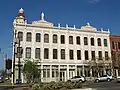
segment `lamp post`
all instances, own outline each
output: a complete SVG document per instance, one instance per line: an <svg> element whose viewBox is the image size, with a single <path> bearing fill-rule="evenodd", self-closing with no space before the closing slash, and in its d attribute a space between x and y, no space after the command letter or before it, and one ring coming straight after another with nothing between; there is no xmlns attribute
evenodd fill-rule
<svg viewBox="0 0 120 90"><path fill-rule="evenodd" d="M21 63L20 59L22 55L22 48L20 46L20 38L18 37L16 37L16 31L15 29L15 32L14 41L15 39L14 44L14 51L13 56L14 54L13 61L13 84L15 80L15 64L16 56L18 59L18 79L17 79L19 84L20 82L21 84ZM17 47L17 51L16 53L16 49Z"/></svg>
<svg viewBox="0 0 120 90"><path fill-rule="evenodd" d="M17 49L18 59L18 78L19 82L17 83L21 83L21 61L20 63L21 54L20 43L20 39L18 39L18 45Z"/></svg>

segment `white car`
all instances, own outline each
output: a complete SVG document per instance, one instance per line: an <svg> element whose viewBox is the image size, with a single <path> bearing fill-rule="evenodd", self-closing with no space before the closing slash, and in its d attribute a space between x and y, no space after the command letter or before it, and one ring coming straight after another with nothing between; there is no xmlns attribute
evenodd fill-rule
<svg viewBox="0 0 120 90"><path fill-rule="evenodd" d="M74 77L68 80L68 81L75 82L85 82L86 81L85 77L81 76L74 76Z"/></svg>
<svg viewBox="0 0 120 90"><path fill-rule="evenodd" d="M120 82L120 76L117 76L116 80L117 78L117 82Z"/></svg>
<svg viewBox="0 0 120 90"><path fill-rule="evenodd" d="M111 75L104 75L102 76L101 76L95 79L95 82L104 81L108 81L109 82L114 79L112 77Z"/></svg>

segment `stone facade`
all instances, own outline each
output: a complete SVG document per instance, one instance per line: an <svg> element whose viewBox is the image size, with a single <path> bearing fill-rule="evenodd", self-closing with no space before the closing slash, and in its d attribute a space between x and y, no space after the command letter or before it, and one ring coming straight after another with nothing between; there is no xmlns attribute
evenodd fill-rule
<svg viewBox="0 0 120 90"><path fill-rule="evenodd" d="M16 33L17 37L21 39L20 43L20 47L24 48L23 49L23 53L21 59L20 59L22 64L24 65L23 60L29 57L34 60L40 60L39 67L41 70L41 81L43 82L58 81L65 81L74 76L78 75L82 76L89 77L95 76L96 72L91 68L92 66L92 61L95 61L95 63L103 65L103 62L106 67L102 68L99 74L107 73L108 69L110 69L108 65L112 63L111 60L111 53L109 36L110 34L109 30L107 31L103 31L103 29L99 30L92 26L88 23L80 28L66 26L67 27L61 27L59 23L58 26L54 26L53 23L48 22L44 20L44 13L41 14L41 20L37 21L34 21L30 24L29 25L25 19L23 9L20 9L19 14L13 22L14 34ZM18 58L16 56L15 59L15 80L17 79L18 75L18 65L17 67L18 62ZM23 82L25 81L23 76L21 73L22 81ZM110 57L107 60L106 57ZM37 33L39 33L37 38ZM98 65L100 66L98 67L104 67L102 66ZM37 42L36 38L37 39L39 40ZM15 38L14 36L14 40L15 42Z"/></svg>

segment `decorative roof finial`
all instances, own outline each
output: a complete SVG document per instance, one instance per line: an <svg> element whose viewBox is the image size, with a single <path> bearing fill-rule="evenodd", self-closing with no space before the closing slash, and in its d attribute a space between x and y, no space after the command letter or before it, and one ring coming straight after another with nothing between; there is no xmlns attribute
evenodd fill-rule
<svg viewBox="0 0 120 90"><path fill-rule="evenodd" d="M108 28L108 33L110 33L110 30Z"/></svg>
<svg viewBox="0 0 120 90"><path fill-rule="evenodd" d="M58 23L58 27L60 28L60 23Z"/></svg>
<svg viewBox="0 0 120 90"><path fill-rule="evenodd" d="M19 13L23 13L25 11L21 8L19 11Z"/></svg>
<svg viewBox="0 0 120 90"><path fill-rule="evenodd" d="M87 26L90 26L90 24L91 23L87 22Z"/></svg>
<svg viewBox="0 0 120 90"><path fill-rule="evenodd" d="M103 32L103 28L101 28L102 33Z"/></svg>
<svg viewBox="0 0 120 90"><path fill-rule="evenodd" d="M68 29L68 24L66 24L66 28Z"/></svg>
<svg viewBox="0 0 120 90"><path fill-rule="evenodd" d="M41 16L41 20L44 20L44 13L42 11Z"/></svg>
<svg viewBox="0 0 120 90"><path fill-rule="evenodd" d="M74 24L74 29L76 29L75 25Z"/></svg>

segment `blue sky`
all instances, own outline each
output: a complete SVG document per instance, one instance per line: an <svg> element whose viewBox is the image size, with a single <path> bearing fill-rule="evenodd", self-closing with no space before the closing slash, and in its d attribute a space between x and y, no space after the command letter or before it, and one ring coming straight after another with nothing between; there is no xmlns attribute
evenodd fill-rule
<svg viewBox="0 0 120 90"><path fill-rule="evenodd" d="M92 25L99 29L102 28L107 29L105 30L110 29L112 35L120 35L120 0L1 0L0 5L0 31L1 29L0 38L0 46L2 54L0 54L0 68L3 68L4 64L3 66L4 61L3 58L7 52L8 57L12 58L12 34L13 36L12 24L14 19L18 13L19 8L23 8L25 12L25 16L28 22L30 23L33 21L39 20L41 12L44 12L45 14L45 20L52 22L56 25L60 22L62 26L66 26L64 25L67 24L70 26L76 25L77 28L79 28L83 25L84 25L88 22L92 23L90 24Z"/></svg>

